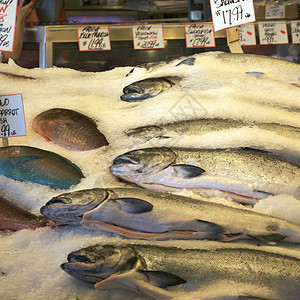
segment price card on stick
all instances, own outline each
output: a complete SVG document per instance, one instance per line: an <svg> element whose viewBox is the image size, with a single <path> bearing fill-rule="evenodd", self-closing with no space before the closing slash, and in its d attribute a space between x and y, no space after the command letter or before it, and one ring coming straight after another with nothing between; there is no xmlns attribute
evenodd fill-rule
<svg viewBox="0 0 300 300"><path fill-rule="evenodd" d="M0 51L4 51L11 52L13 51L14 39L15 25L16 21L17 5L18 0L0 0Z"/></svg>
<svg viewBox="0 0 300 300"><path fill-rule="evenodd" d="M212 16L215 31L219 31L219 30L240 25L247 23L254 22L255 20L255 16L254 9L253 0L210 0Z"/></svg>
<svg viewBox="0 0 300 300"><path fill-rule="evenodd" d="M185 27L185 33L186 47L189 48L212 47L215 47L215 38L213 29L213 25L210 23L195 23L191 24L186 24Z"/></svg>
<svg viewBox="0 0 300 300"><path fill-rule="evenodd" d="M288 42L287 27L286 21L276 21L272 22L270 21L267 21L263 22L259 22L258 24L259 34L260 44L264 45L271 44L287 44Z"/></svg>
<svg viewBox="0 0 300 300"><path fill-rule="evenodd" d="M13 95L6 95L0 96L0 136L3 140L3 145L8 145L7 137L11 137L22 136L26 136L26 129L24 112L22 96L21 94L15 94Z"/></svg>
<svg viewBox="0 0 300 300"><path fill-rule="evenodd" d="M154 24L150 25L146 24L148 25L142 25L134 26L132 27L134 48L135 50L148 49L161 49L165 47L164 45L163 30L162 25L160 24Z"/></svg>
<svg viewBox="0 0 300 300"><path fill-rule="evenodd" d="M300 44L300 21L291 21L291 27L292 43L295 44Z"/></svg>
<svg viewBox="0 0 300 300"><path fill-rule="evenodd" d="M111 48L109 30L108 26L87 26L83 27L83 26L77 28L79 49L81 51L98 51L111 50Z"/></svg>

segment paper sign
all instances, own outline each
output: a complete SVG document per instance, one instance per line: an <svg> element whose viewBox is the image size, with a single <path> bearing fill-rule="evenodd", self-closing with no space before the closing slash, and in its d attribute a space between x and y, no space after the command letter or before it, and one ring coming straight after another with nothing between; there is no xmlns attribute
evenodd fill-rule
<svg viewBox="0 0 300 300"><path fill-rule="evenodd" d="M84 27L79 27L77 28L78 32L78 38L79 50L82 51L98 51L111 50L110 39L109 31L108 26L88 26Z"/></svg>
<svg viewBox="0 0 300 300"><path fill-rule="evenodd" d="M0 138L3 138L19 136L26 136L26 129L24 113L23 105L22 96L21 94L16 94L14 95L8 95L0 96Z"/></svg>
<svg viewBox="0 0 300 300"><path fill-rule="evenodd" d="M153 25L144 25L134 26L132 27L133 33L133 38L134 48L135 50L144 49L160 49L164 48L163 28L161 24Z"/></svg>
<svg viewBox="0 0 300 300"><path fill-rule="evenodd" d="M212 16L215 31L247 23L254 22L255 18L253 0L210 0Z"/></svg>
<svg viewBox="0 0 300 300"><path fill-rule="evenodd" d="M285 6L283 5L266 5L265 10L265 19L272 19L285 18Z"/></svg>
<svg viewBox="0 0 300 300"><path fill-rule="evenodd" d="M244 24L239 26L240 42L240 44L244 46L251 45L256 45L256 35L254 22L249 24Z"/></svg>
<svg viewBox="0 0 300 300"><path fill-rule="evenodd" d="M208 23L200 23L198 24L195 23L191 24L186 24L185 27L185 33L186 47L189 48L212 47L215 47L215 40L213 28L213 25Z"/></svg>
<svg viewBox="0 0 300 300"><path fill-rule="evenodd" d="M291 21L291 27L292 43L295 44L300 44L300 21Z"/></svg>
<svg viewBox="0 0 300 300"><path fill-rule="evenodd" d="M0 50L10 52L14 51L13 50L14 39L15 25L16 20L17 4L18 0L0 0Z"/></svg>
<svg viewBox="0 0 300 300"><path fill-rule="evenodd" d="M288 42L288 38L286 21L276 21L274 22L258 22L259 36L260 40L260 44L264 45L269 44L287 44Z"/></svg>

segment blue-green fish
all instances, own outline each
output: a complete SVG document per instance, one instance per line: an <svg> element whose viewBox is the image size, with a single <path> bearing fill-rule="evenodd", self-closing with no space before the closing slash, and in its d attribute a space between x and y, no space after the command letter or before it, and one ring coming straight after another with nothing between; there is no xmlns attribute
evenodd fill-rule
<svg viewBox="0 0 300 300"><path fill-rule="evenodd" d="M26 146L9 146L0 148L0 174L7 176L16 180L32 182L50 186L51 188L58 189L68 189L72 186L78 184L84 176L79 168L69 160L55 153L37 148Z"/></svg>

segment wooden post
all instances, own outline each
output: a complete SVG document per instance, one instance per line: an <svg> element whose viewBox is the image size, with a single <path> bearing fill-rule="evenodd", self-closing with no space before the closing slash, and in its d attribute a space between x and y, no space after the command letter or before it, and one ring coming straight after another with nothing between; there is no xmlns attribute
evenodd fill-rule
<svg viewBox="0 0 300 300"><path fill-rule="evenodd" d="M240 44L240 42L239 27L237 26L229 28L226 29L226 30L228 45L231 53L243 53L243 50Z"/></svg>
<svg viewBox="0 0 300 300"><path fill-rule="evenodd" d="M5 147L9 145L8 140L8 138L2 138L2 143L4 148Z"/></svg>

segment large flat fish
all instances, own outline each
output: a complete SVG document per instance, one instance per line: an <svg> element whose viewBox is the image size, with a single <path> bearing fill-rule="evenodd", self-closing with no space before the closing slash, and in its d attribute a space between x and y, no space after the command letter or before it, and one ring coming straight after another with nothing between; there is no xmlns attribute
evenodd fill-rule
<svg viewBox="0 0 300 300"><path fill-rule="evenodd" d="M143 296L149 296L154 299L239 299L244 296L251 299L287 299L291 300L297 299L300 293L300 262L299 258L278 253L259 249L254 247L246 247L242 245L222 244L214 242L184 243L163 244L155 243L140 243L129 242L125 243L110 243L93 245L68 254L68 262L61 265L62 269L70 275L85 281L96 283L95 288L102 290L129 289ZM192 294L196 298L191 298Z"/></svg>
<svg viewBox="0 0 300 300"><path fill-rule="evenodd" d="M98 130L97 125L92 119L82 114L75 111L61 108L53 108L41 113L34 118L32 124L35 131L46 139L68 149L73 150L82 151L95 149L104 146L109 145L104 135Z"/></svg>
<svg viewBox="0 0 300 300"><path fill-rule="evenodd" d="M22 229L34 229L40 227L44 227L48 226L52 227L57 225L53 221L43 216L37 216L30 213L12 204L4 198L0 196L0 230L9 230L14 231Z"/></svg>
<svg viewBox="0 0 300 300"><path fill-rule="evenodd" d="M300 169L298 166L264 152L250 149L233 149L229 150L219 149L195 149L159 147L161 148L146 148L130 151L115 158L110 169L111 173L121 179L138 185L145 188L164 191L180 191L185 189L200 193L214 194L216 190L221 192L225 196L229 196L233 199L239 202L251 204L255 204L257 200L264 198L270 195L275 195L283 193L291 194L300 199Z"/></svg>
<svg viewBox="0 0 300 300"><path fill-rule="evenodd" d="M234 208L200 199L194 199L164 192L159 192L135 188L111 188L107 189L96 188L61 194L48 201L40 210L43 215L61 224L72 225L82 225L87 228L104 232L116 233L124 237L152 240L187 239L203 239L229 241L239 239L254 239L270 244L275 244L281 241L300 243L300 226L291 222L271 216L258 213L250 210Z"/></svg>
<svg viewBox="0 0 300 300"><path fill-rule="evenodd" d="M79 168L69 160L55 153L37 148L26 146L9 146L0 148L0 174L7 176L16 180L38 183L43 185L47 185L55 189L68 189L72 186L78 184L84 176Z"/></svg>

